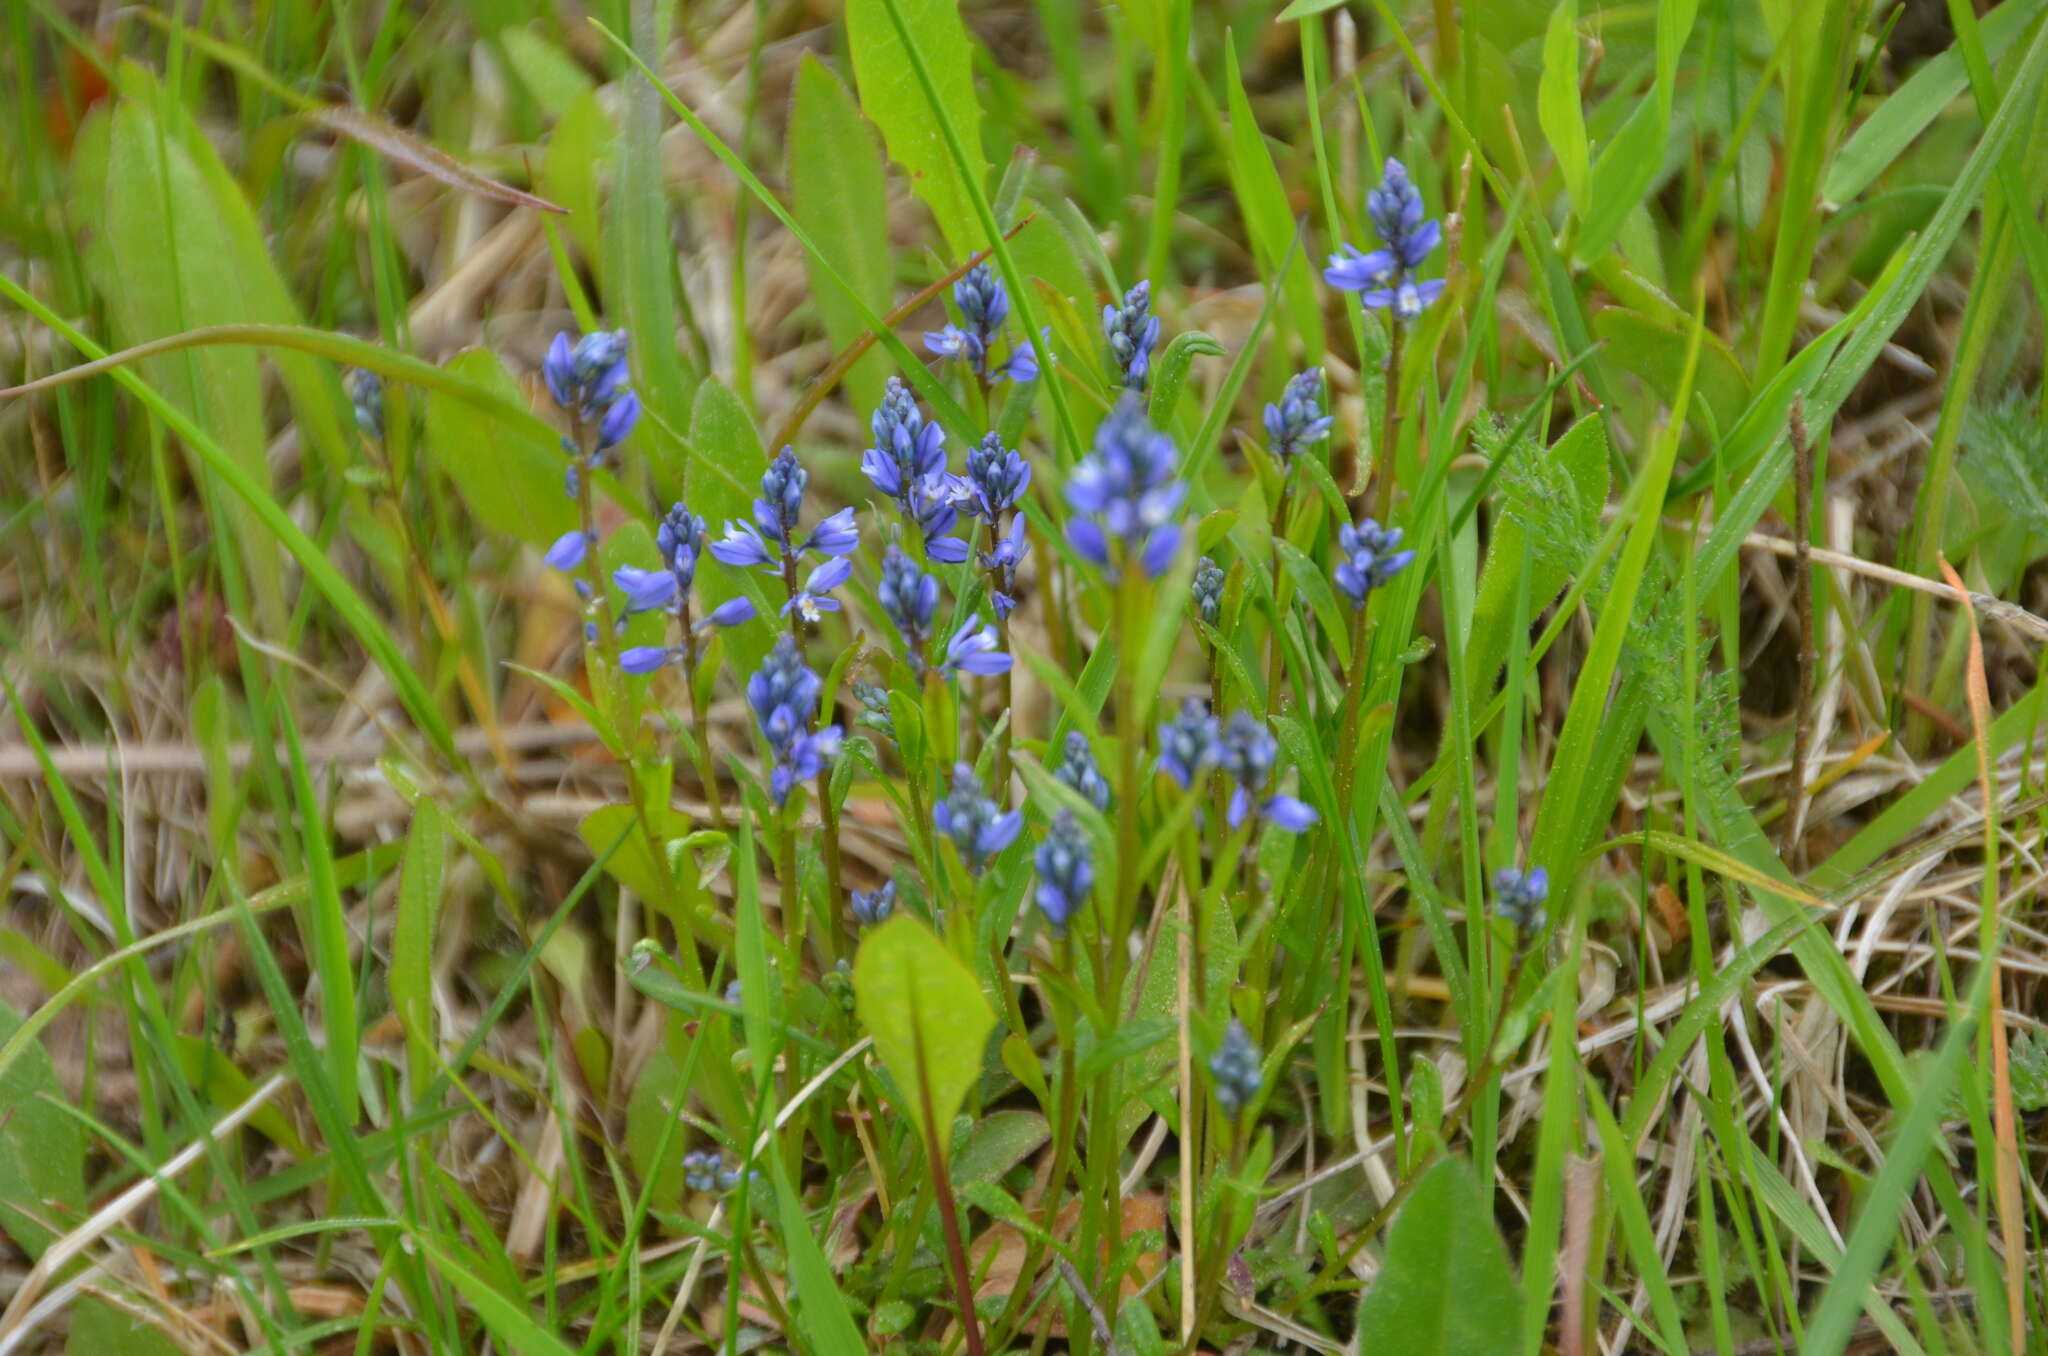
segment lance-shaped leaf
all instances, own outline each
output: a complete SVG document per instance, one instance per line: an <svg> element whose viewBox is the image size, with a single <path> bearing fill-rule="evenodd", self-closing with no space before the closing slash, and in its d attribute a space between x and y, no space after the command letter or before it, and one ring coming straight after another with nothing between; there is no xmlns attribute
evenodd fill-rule
<svg viewBox="0 0 2048 1356"><path fill-rule="evenodd" d="M978 1074L995 1017L972 972L918 919L901 914L865 936L854 965L855 1008L901 1098L902 1108L943 1154L949 1143L952 1122Z"/></svg>

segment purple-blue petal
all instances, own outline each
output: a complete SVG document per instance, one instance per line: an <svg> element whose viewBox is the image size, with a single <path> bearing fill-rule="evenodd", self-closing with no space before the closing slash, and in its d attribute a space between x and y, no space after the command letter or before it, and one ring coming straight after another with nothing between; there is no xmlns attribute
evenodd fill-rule
<svg viewBox="0 0 2048 1356"><path fill-rule="evenodd" d="M545 563L555 569L565 571L573 570L581 564L591 543L591 535L579 528L565 533L552 544L544 556Z"/></svg>
<svg viewBox="0 0 2048 1356"><path fill-rule="evenodd" d="M752 619L756 614L756 608L752 599L743 595L729 600L715 608L698 626L731 627Z"/></svg>
<svg viewBox="0 0 2048 1356"><path fill-rule="evenodd" d="M1178 548L1183 530L1179 523L1165 523L1153 529L1146 539L1141 558L1141 566L1148 577L1157 577L1168 568Z"/></svg>
<svg viewBox="0 0 2048 1356"><path fill-rule="evenodd" d="M626 673L643 674L654 672L671 661L674 652L667 646L636 646L622 651L620 655L620 666Z"/></svg>
<svg viewBox="0 0 2048 1356"><path fill-rule="evenodd" d="M1000 852L1016 839L1023 825L1023 815L1021 811L1011 811L992 820L979 834L975 846L978 852L984 856L992 856Z"/></svg>
<svg viewBox="0 0 2048 1356"><path fill-rule="evenodd" d="M1284 795L1275 795L1267 800L1262 808L1263 815L1275 824L1288 832L1301 833L1319 822L1319 815L1315 809L1297 798Z"/></svg>
<svg viewBox="0 0 2048 1356"><path fill-rule="evenodd" d="M1087 560L1097 565L1106 565L1108 561L1107 543L1100 525L1088 518L1072 518L1066 524L1066 537L1077 553Z"/></svg>

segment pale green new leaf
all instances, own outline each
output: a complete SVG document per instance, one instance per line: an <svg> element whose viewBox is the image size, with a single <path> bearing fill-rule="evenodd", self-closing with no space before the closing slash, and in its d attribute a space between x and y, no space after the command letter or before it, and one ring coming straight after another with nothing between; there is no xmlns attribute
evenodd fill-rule
<svg viewBox="0 0 2048 1356"><path fill-rule="evenodd" d="M953 257L963 259L986 241L975 212L971 190L950 156L943 131L936 123L884 0L849 0L845 13L847 39L863 111L881 130L891 158L908 173L911 189L928 205ZM948 117L966 147L979 156L981 112L974 90L971 48L956 0L898 0L905 26L914 34Z"/></svg>
<svg viewBox="0 0 2048 1356"><path fill-rule="evenodd" d="M904 1102L901 1109L946 1152L954 1117L981 1071L984 1049L996 1019L972 972L919 920L902 913L865 935L854 964L856 1014L874 1040L876 1050Z"/></svg>

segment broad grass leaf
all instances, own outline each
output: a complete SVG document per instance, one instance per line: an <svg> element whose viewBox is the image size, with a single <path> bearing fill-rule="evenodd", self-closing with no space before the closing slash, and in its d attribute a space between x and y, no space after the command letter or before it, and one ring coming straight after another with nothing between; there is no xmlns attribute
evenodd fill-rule
<svg viewBox="0 0 2048 1356"><path fill-rule="evenodd" d="M1567 0L1552 11L1544 43L1538 109L1541 128L1554 153L1576 212L1583 220L1591 205L1591 161L1579 91L1580 66L1576 0Z"/></svg>
<svg viewBox="0 0 2048 1356"><path fill-rule="evenodd" d="M1833 159L1820 189L1825 205L1842 207L1861 194L1968 87L1969 75L1960 49L1953 46L1928 60L1901 83L1846 141ZM1995 63L2048 5L2048 0L2010 0L1990 10L1979 22L1986 59Z"/></svg>
<svg viewBox="0 0 2048 1356"><path fill-rule="evenodd" d="M497 30L495 38L511 71L552 120L560 120L576 102L593 91L592 81L575 59L528 27L511 24ZM573 212L573 205L562 204Z"/></svg>
<svg viewBox="0 0 2048 1356"><path fill-rule="evenodd" d="M504 1349L526 1356L573 1356L573 1349L536 1322L525 1299L502 1293L447 1244L435 1236L422 1233L411 1236L436 1273L451 1284Z"/></svg>
<svg viewBox="0 0 2048 1356"><path fill-rule="evenodd" d="M1517 1350L1521 1298L1498 1229L1472 1169L1460 1158L1447 1158L1425 1173L1393 1224L1382 1264L1359 1309L1358 1320L1359 1349L1399 1351L1406 1356L1468 1356Z"/></svg>
<svg viewBox="0 0 2048 1356"><path fill-rule="evenodd" d="M0 1230L33 1258L82 1217L85 1206L84 1147L80 1123L44 1098L64 1098L45 1047L31 1040L0 1074ZM22 1019L9 1007L0 1003L0 1047L20 1028Z"/></svg>
<svg viewBox="0 0 2048 1356"><path fill-rule="evenodd" d="M1304 250L1295 248L1296 224L1288 206L1289 199L1243 88L1234 42L1225 44L1229 122L1230 175L1238 203L1265 275L1269 279L1285 268L1281 283L1291 328L1304 345L1306 366L1319 364L1323 355L1323 328L1318 301Z"/></svg>
<svg viewBox="0 0 2048 1356"><path fill-rule="evenodd" d="M950 1176L957 1188L997 1179L1050 1139L1050 1127L1045 1117L1033 1111L1009 1110L997 1112L977 1120L968 1131L949 1165Z"/></svg>
<svg viewBox="0 0 2048 1356"><path fill-rule="evenodd" d="M779 1153L768 1154L783 1241L789 1265L790 1290L795 1301L795 1323L809 1349L816 1352L855 1352L863 1349L863 1342L829 1264L810 1227L799 1188L793 1183L785 1157Z"/></svg>
<svg viewBox="0 0 2048 1356"><path fill-rule="evenodd" d="M902 913L865 935L854 963L855 1008L902 1100L901 1111L946 1152L955 1115L982 1070L984 1048L996 1019L972 972L919 920ZM926 1122L926 1095L929 1100L931 1123Z"/></svg>
<svg viewBox="0 0 2048 1356"><path fill-rule="evenodd" d="M613 160L618 130L594 90L572 101L554 120L538 170L539 187L570 211L562 226L597 276L601 292L607 283L609 257L603 248L600 233L599 169Z"/></svg>
<svg viewBox="0 0 2048 1356"><path fill-rule="evenodd" d="M103 245L88 256L99 261L99 289L123 344L133 344L201 326L267 318L250 301L244 279L271 268L266 255L248 257L237 234L217 228L226 208L184 146L141 102L130 100L114 110L101 200ZM210 432L236 465L267 493L273 484L267 456L262 383L256 354L244 349L206 349L195 353L149 359L143 364L153 386ZM283 569L275 540L245 507L227 507L250 583L267 623L283 623Z"/></svg>
<svg viewBox="0 0 2048 1356"><path fill-rule="evenodd" d="M955 0L849 0L844 13L847 37L862 110L881 131L891 158L907 172L912 190L928 205L954 259L962 259L986 243L974 209L972 191L954 162L889 10L893 4L923 56L947 119L970 155L980 154L982 116L973 83L971 46Z"/></svg>
<svg viewBox="0 0 2048 1356"><path fill-rule="evenodd" d="M1164 429L1170 427L1195 356L1223 356L1227 351L1214 337L1202 331L1183 331L1170 341L1158 363L1149 411L1154 424Z"/></svg>
<svg viewBox="0 0 2048 1356"><path fill-rule="evenodd" d="M425 403L426 446L435 463L450 477L471 514L492 533L544 548L577 524L577 508L565 493L566 456L557 443L545 442L526 427L509 426L468 400L438 391L428 391ZM451 374L509 402L521 400L519 386L495 351L475 349L460 353L445 365Z"/></svg>
<svg viewBox="0 0 2048 1356"><path fill-rule="evenodd" d="M689 425L691 472L687 502L706 522L713 539L722 538L727 520L752 521L752 503L767 461L758 433L740 400L717 378L707 378L697 389ZM701 562L697 577L700 617L719 604L744 592L754 600L758 616L769 620L734 627L723 633L734 672L745 676L757 668L771 646L779 608L784 600L779 586L771 592L762 573L733 569L708 559ZM814 524L818 516L815 504L806 505L806 524Z"/></svg>
<svg viewBox="0 0 2048 1356"><path fill-rule="evenodd" d="M1615 364L1639 377L1652 392L1663 393L1675 390L1683 371L1690 337L1688 331L1622 307L1607 307L1593 316L1593 331L1605 344L1606 354ZM1697 427L1697 410L1686 411L1702 435L1731 428L1750 404L1749 384L1732 352L1715 336L1704 337L1694 387L1711 412L1716 430Z"/></svg>
<svg viewBox="0 0 2048 1356"><path fill-rule="evenodd" d="M210 1105L223 1114L245 1103L255 1093L256 1085L225 1051L204 1036L173 1035L171 1053L186 1082ZM278 1105L274 1102L263 1106L249 1116L246 1123L300 1159L308 1157L308 1147Z"/></svg>
<svg viewBox="0 0 2048 1356"><path fill-rule="evenodd" d="M65 1351L73 1356L183 1356L185 1349L154 1325L103 1300L86 1296L70 1311Z"/></svg>
<svg viewBox="0 0 2048 1356"><path fill-rule="evenodd" d="M431 990L433 954L446 867L446 837L442 813L437 803L423 796L414 803L397 892L397 908L388 981L392 1008L405 1034L409 1065L415 1088L424 1087L435 1070L435 1014Z"/></svg>
<svg viewBox="0 0 2048 1356"><path fill-rule="evenodd" d="M809 53L799 65L788 137L787 166L792 210L828 262L875 314L890 311L895 271L889 241L886 179L880 149L851 92L831 70ZM834 351L844 351L869 331L858 306L834 285L818 259L805 255L814 301ZM843 382L858 409L870 409L879 404L885 385L885 355L873 348L848 370Z"/></svg>

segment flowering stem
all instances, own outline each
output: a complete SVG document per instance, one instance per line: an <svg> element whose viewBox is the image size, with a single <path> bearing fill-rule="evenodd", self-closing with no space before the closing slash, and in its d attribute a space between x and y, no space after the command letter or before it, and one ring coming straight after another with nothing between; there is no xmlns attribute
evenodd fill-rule
<svg viewBox="0 0 2048 1356"><path fill-rule="evenodd" d="M691 600L686 595L681 601L680 619L684 652L683 676L690 703L695 749L695 761L713 827L721 833L727 830L720 789L709 743L708 703L698 681L697 663L700 657L693 623Z"/></svg>
<svg viewBox="0 0 2048 1356"><path fill-rule="evenodd" d="M1399 317L1389 312L1389 351L1386 376L1381 442L1377 459L1377 485L1374 517L1385 523L1390 515L1394 487L1396 454L1395 445L1400 394L1403 324Z"/></svg>
<svg viewBox="0 0 2048 1356"><path fill-rule="evenodd" d="M1269 721L1278 710L1283 679L1284 625L1286 610L1282 595L1283 567L1278 543L1284 539L1284 530L1287 478L1283 470L1280 492L1276 494L1272 513L1271 539L1274 544L1271 570L1272 614L1272 629L1269 642L1269 664L1266 714Z"/></svg>

